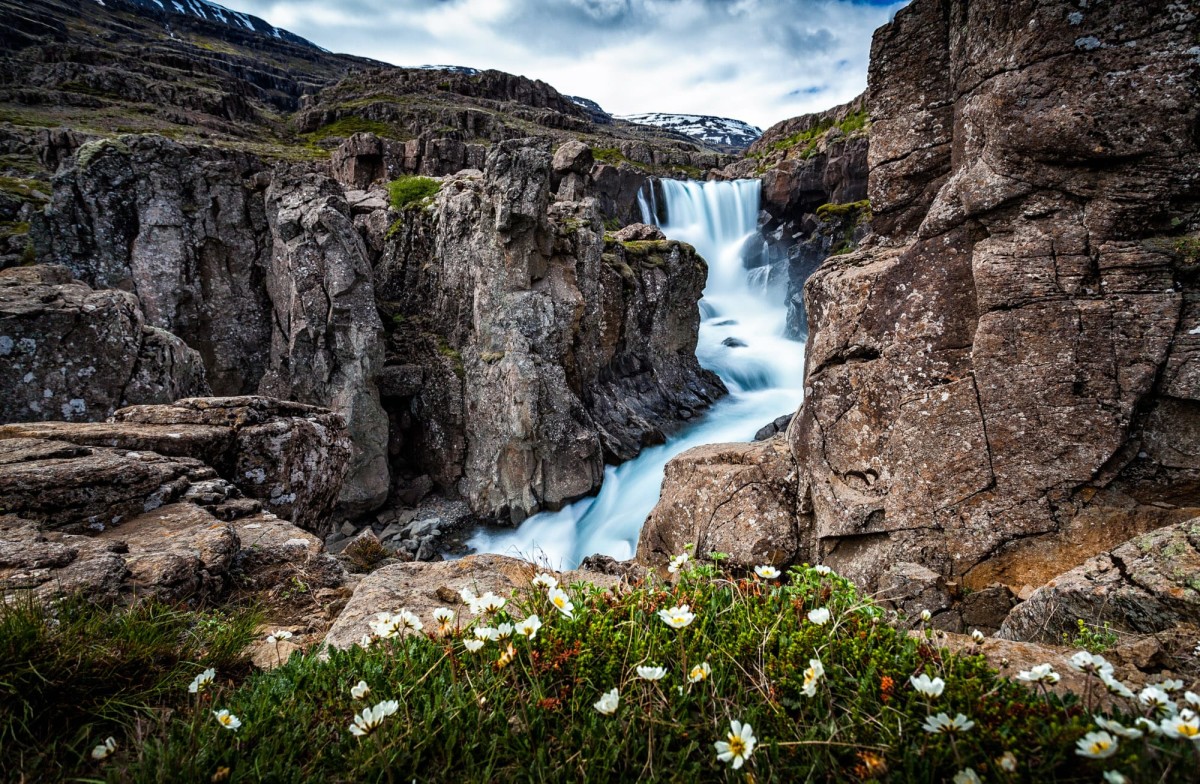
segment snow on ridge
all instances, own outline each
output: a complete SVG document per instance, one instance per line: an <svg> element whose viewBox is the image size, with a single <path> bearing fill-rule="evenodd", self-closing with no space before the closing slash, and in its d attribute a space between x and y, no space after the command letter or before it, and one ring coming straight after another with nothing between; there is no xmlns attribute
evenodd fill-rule
<svg viewBox="0 0 1200 784"><path fill-rule="evenodd" d="M705 115L650 112L619 116L623 120L639 124L655 126L683 134L707 143L741 148L746 147L762 135L762 130L748 123L736 119Z"/></svg>

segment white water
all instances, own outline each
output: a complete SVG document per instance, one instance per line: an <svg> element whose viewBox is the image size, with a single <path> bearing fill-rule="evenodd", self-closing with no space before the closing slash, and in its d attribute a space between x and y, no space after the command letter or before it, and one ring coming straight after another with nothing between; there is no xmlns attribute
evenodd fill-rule
<svg viewBox="0 0 1200 784"><path fill-rule="evenodd" d="M766 268L744 269L743 250L757 233L760 181L698 182L661 181L668 219L660 227L669 238L692 244L709 265L708 281L700 304L702 317L696 354L701 364L719 375L731 391L695 422L668 439L665 444L643 450L637 458L606 470L601 492L559 510L535 515L515 529L480 529L467 543L476 551L520 556L557 569L574 569L585 556L599 552L623 560L633 556L643 522L658 500L665 464L676 454L702 444L751 440L758 429L780 415L794 411L802 400L804 344L783 338L786 316L783 291L768 288ZM639 196L644 222L656 224L652 192L651 203ZM747 345L732 347L722 344L729 337Z"/></svg>

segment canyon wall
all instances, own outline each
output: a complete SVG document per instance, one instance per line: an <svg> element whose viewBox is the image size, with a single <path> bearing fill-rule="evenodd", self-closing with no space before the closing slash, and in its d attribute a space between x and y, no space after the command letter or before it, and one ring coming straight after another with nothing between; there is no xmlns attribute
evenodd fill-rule
<svg viewBox="0 0 1200 784"><path fill-rule="evenodd" d="M871 234L855 252L828 257L805 286L808 327L805 402L786 434L797 487L781 485L777 494L813 544L803 558L821 561L870 586L896 562L917 562L975 589L998 582L1027 590L1136 534L1200 514L1200 388L1192 361L1200 336L1196 264L1200 257L1200 134L1195 13L1179 3L1112 4L917 0L875 35L869 81ZM649 524L680 526L661 506ZM697 489L667 486L663 501Z"/></svg>

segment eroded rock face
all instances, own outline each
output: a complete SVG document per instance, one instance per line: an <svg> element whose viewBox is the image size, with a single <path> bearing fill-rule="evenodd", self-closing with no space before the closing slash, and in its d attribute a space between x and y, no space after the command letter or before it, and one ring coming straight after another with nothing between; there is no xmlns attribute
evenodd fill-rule
<svg viewBox="0 0 1200 784"><path fill-rule="evenodd" d="M121 406L138 403L165 403L186 396L209 393L200 356L171 333L146 325L137 298L126 291L95 290L73 278L67 269L57 266L31 266L0 270L0 390L0 423L38 420L101 421Z"/></svg>
<svg viewBox="0 0 1200 784"><path fill-rule="evenodd" d="M1180 6L1101 4L1084 9L1051 4L916 0L875 36L870 76L870 194L876 235L865 249L826 261L806 285L809 330L805 404L788 432L800 471L799 510L813 530L822 560L867 585L891 562L912 560L974 588L1000 582L1018 589L1034 585L1138 533L1196 515L1200 386L1189 369L1200 326L1187 232L1195 232L1200 163L1195 129L1197 86L1191 34L1196 16Z"/></svg>
<svg viewBox="0 0 1200 784"><path fill-rule="evenodd" d="M274 308L270 366L259 386L262 393L285 399L326 406L344 415L354 448L340 501L349 513L360 513L377 507L387 498L389 474L386 459L387 423L374 382L383 361L382 328L375 304L371 265L340 189L327 177L294 171L278 175L265 195L273 247L266 285Z"/></svg>
<svg viewBox="0 0 1200 784"><path fill-rule="evenodd" d="M1009 614L998 633L1000 637L1013 640L1056 641L1064 634L1074 635L1079 620L1098 628L1106 624L1119 631L1148 634L1162 632L1184 623L1200 626L1200 519L1193 520L1156 530L1126 542L1049 581Z"/></svg>
<svg viewBox="0 0 1200 784"><path fill-rule="evenodd" d="M467 171L445 180L431 208L409 207L375 270L376 296L390 308L385 404L394 423L392 453L398 464L430 476L443 490L456 485L478 515L515 522L540 509L555 509L599 486L605 459L626 460L647 444L661 441L663 425L689 417L724 392L716 378L700 369L694 354L698 314L696 307L707 269L689 246L664 241L606 242L596 200L550 202L554 169L548 148L534 140L495 145L483 172ZM564 151L558 176L577 176L585 190L594 184L583 175L587 154L574 148Z"/></svg>
<svg viewBox="0 0 1200 784"><path fill-rule="evenodd" d="M637 561L649 565L662 565L671 557L685 552L686 545L695 546L692 552L705 555L714 551L727 553L729 565L746 568L761 564L789 564L803 559L811 549L806 532L797 526L795 476L783 437L750 444L716 444L693 448L672 459L666 466L662 496L643 527L637 548Z"/></svg>
<svg viewBox="0 0 1200 784"><path fill-rule="evenodd" d="M235 487L244 500L258 499L273 514L318 532L328 526L351 450L342 418L328 410L260 397L183 399L171 405L130 407L118 411L109 423L26 423L0 426L0 449L6 456L0 482L10 482L13 499L26 499L6 510L37 517L32 510L43 509L56 526L70 522L101 526L114 524L134 510L139 512L161 485L158 504L199 493L213 497L213 504L229 495L213 489L199 490L194 483L215 479Z"/></svg>

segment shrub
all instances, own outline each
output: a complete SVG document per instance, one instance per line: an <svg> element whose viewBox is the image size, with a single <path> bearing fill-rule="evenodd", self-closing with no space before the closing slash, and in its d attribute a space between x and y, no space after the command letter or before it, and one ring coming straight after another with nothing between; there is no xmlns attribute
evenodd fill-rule
<svg viewBox="0 0 1200 784"><path fill-rule="evenodd" d="M435 195L440 191L440 182L427 177L415 176L403 176L388 183L388 189L391 205L394 210L399 211L412 204Z"/></svg>
<svg viewBox="0 0 1200 784"><path fill-rule="evenodd" d="M1115 755L1103 760L1083 759L1074 744L1094 727L1091 707L1001 678L980 656L937 649L932 633L910 637L843 578L804 567L790 570L786 583L733 577L706 563L682 571L675 585L650 581L608 592L582 583L570 587L571 618L559 612L542 590L514 597L496 614L472 619L464 608L446 635L431 629L344 650L294 655L285 665L216 691L161 723L109 765L111 779L134 781L234 781L367 780L519 781L712 780L749 773L758 781L948 781L967 766L988 781L1030 780L1096 782L1104 771L1118 769L1135 780L1188 781L1196 752L1189 741L1156 736L1120 741ZM536 613L544 624L534 638L485 643L478 653L465 649L474 628L487 621L492 627ZM726 738L734 720L750 724L759 743L740 772L718 759L713 743ZM938 713L962 714L975 724L957 737L924 731L921 724ZM362 737L349 731L354 713L394 699L395 709ZM680 629L667 625L658 611L686 603L695 617ZM944 692L928 698L909 684L918 673L944 679ZM236 732L225 731L211 716L215 708L228 709L243 722ZM637 666L662 666L667 676L655 682L638 677ZM594 706L614 687L620 699L610 715ZM365 699L353 699L349 688L362 679L371 689ZM689 680L690 671L705 662L711 668L703 680ZM824 674L814 680L808 673L812 661L822 662ZM1000 767L1010 752L1015 771Z"/></svg>

